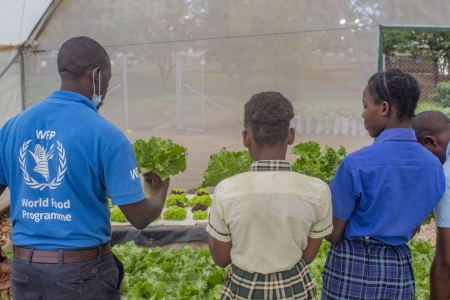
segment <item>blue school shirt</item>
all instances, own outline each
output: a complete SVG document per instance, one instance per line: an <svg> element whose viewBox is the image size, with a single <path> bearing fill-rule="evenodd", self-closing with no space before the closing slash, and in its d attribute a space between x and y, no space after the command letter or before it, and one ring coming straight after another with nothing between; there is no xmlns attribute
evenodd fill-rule
<svg viewBox="0 0 450 300"><path fill-rule="evenodd" d="M435 156L416 141L415 132L411 129L404 129L397 128L384 130L372 145L348 155L342 162L330 185L332 195L333 215L339 219L348 221L343 237L349 240L359 237L368 236L393 246L404 244L410 240L413 230L423 222L439 201L443 194L445 186L445 177L441 163Z"/></svg>
<svg viewBox="0 0 450 300"><path fill-rule="evenodd" d="M66 91L55 91L49 98L33 106L7 122L0 131L0 184L7 185L10 189L11 220L14 231L12 237L13 243L18 246L49 250L92 247L109 242L111 235L109 206L107 199L107 192L111 196L113 204L119 205L135 203L145 198L137 170L136 162L130 142L120 130L100 116L90 100L79 94Z"/></svg>
<svg viewBox="0 0 450 300"><path fill-rule="evenodd" d="M443 196L437 205L434 210L435 219L435 223L437 227L444 228L450 228L450 143L448 143L446 151L446 160L443 166L446 179L446 187Z"/></svg>

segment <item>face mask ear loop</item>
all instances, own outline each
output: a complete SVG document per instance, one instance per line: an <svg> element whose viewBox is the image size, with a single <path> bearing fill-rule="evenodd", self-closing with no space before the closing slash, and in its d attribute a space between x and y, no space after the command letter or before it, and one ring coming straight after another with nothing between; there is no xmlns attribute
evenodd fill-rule
<svg viewBox="0 0 450 300"><path fill-rule="evenodd" d="M96 68L93 72L93 83L94 93L96 96L95 87L95 73L98 69L99 71L99 68ZM99 72L99 96L100 94L101 80L100 71Z"/></svg>
<svg viewBox="0 0 450 300"><path fill-rule="evenodd" d="M96 68L93 72L93 82L94 96L96 94L95 91L95 74Z"/></svg>
<svg viewBox="0 0 450 300"><path fill-rule="evenodd" d="M100 96L101 91L101 74L99 69L99 98L101 95Z"/></svg>

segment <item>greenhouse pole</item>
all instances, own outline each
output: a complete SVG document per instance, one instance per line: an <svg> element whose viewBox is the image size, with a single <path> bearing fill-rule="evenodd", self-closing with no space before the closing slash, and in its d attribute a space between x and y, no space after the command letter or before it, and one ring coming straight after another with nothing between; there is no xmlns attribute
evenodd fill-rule
<svg viewBox="0 0 450 300"><path fill-rule="evenodd" d="M384 34L383 26L381 24L379 27L379 41L378 66L378 72L382 72L384 68L383 53Z"/></svg>
<svg viewBox="0 0 450 300"><path fill-rule="evenodd" d="M26 107L25 102L25 71L24 58L23 54L22 49L19 49L20 54L19 58L20 72L20 81L21 99L21 107L22 111L24 111Z"/></svg>
<svg viewBox="0 0 450 300"><path fill-rule="evenodd" d="M128 114L128 89L127 70L127 62L126 53L124 53L122 54L123 60L123 76L122 81L123 79L124 95L124 109L125 127L127 128L129 127Z"/></svg>

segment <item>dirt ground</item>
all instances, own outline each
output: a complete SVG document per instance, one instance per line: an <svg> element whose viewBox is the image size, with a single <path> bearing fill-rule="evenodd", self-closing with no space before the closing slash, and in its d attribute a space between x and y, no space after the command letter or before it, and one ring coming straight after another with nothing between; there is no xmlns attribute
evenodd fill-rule
<svg viewBox="0 0 450 300"><path fill-rule="evenodd" d="M423 240L429 240L432 245L435 246L436 244L436 228L434 219L432 219L430 223L430 224L422 226L420 231L417 235L416 237Z"/></svg>

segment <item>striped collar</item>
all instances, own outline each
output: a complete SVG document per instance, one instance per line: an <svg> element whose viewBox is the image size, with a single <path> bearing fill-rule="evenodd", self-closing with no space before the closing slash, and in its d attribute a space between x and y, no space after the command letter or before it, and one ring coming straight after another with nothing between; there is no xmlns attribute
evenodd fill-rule
<svg viewBox="0 0 450 300"><path fill-rule="evenodd" d="M284 160L259 160L261 161L256 161L252 163L253 164L249 167L248 171L292 171L292 169L288 161Z"/></svg>

